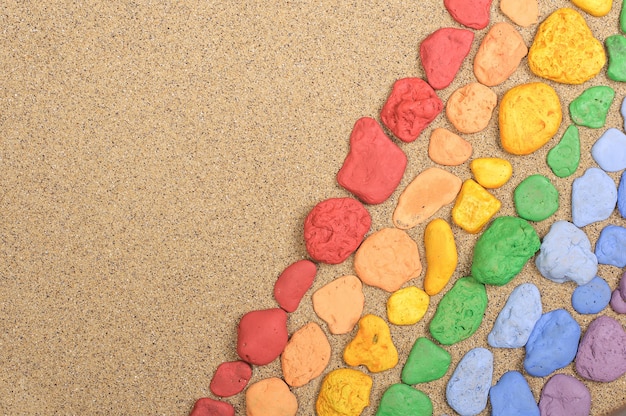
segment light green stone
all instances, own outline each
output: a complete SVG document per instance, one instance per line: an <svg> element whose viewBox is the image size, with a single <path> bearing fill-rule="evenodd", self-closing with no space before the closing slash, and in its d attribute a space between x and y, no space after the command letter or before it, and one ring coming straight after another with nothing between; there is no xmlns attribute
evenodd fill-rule
<svg viewBox="0 0 626 416"><path fill-rule="evenodd" d="M547 163L555 175L562 178L572 175L578 168L580 160L580 140L578 128L574 125L570 125L565 132L559 143L547 153Z"/></svg>
<svg viewBox="0 0 626 416"><path fill-rule="evenodd" d="M606 38L605 43L609 59L609 62L607 71L607 75L611 80L625 82L626 80L626 37L619 35L613 35Z"/></svg>
<svg viewBox="0 0 626 416"><path fill-rule="evenodd" d="M626 34L626 1L622 1L622 5L619 19L621 31Z"/></svg>
<svg viewBox="0 0 626 416"><path fill-rule="evenodd" d="M443 345L451 345L468 338L477 330L481 323L487 306L487 296L485 286L471 276L458 279L450 290L443 297L440 301L434 316L430 324L429 329L433 338Z"/></svg>
<svg viewBox="0 0 626 416"><path fill-rule="evenodd" d="M518 217L505 216L496 218L475 243L471 271L474 278L481 283L501 286L509 282L519 273L530 258L539 250L541 242L534 228L525 220Z"/></svg>
<svg viewBox="0 0 626 416"><path fill-rule="evenodd" d="M377 411L375 416L402 416L406 415L425 416L432 416L433 412L433 407L430 398L423 392L405 384L398 383L390 386L384 393L382 397Z"/></svg>
<svg viewBox="0 0 626 416"><path fill-rule="evenodd" d="M614 90L607 86L595 86L587 89L578 97L570 103L569 108L571 117L575 124L592 128L600 128L604 126L608 112L614 98L615 94Z"/></svg>
<svg viewBox="0 0 626 416"><path fill-rule="evenodd" d="M546 219L556 212L559 206L559 195L557 190L547 177L538 174L527 177L516 188L514 192L514 203L516 211L521 218L532 221L541 221Z"/></svg>
<svg viewBox="0 0 626 416"><path fill-rule="evenodd" d="M403 383L410 385L429 382L440 378L444 376L448 370L451 362L451 355L444 349L425 337L420 337L415 342L410 352L401 374L401 379Z"/></svg>

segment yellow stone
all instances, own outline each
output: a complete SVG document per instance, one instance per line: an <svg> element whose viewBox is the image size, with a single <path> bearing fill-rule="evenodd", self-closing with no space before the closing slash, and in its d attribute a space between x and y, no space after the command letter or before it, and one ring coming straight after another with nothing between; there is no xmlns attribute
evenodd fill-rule
<svg viewBox="0 0 626 416"><path fill-rule="evenodd" d="M470 169L476 181L485 188L493 189L501 187L509 180L512 175L512 166L510 162L504 159L493 157L473 159L470 165Z"/></svg>
<svg viewBox="0 0 626 416"><path fill-rule="evenodd" d="M370 372L381 372L393 368L398 362L398 353L392 341L389 326L381 317L369 314L362 317L359 321L359 327L354 339L346 346L343 356L345 363L351 366L365 365Z"/></svg>
<svg viewBox="0 0 626 416"><path fill-rule="evenodd" d="M473 234L479 232L485 225L497 212L501 206L501 202L484 188L472 179L468 179L463 184L452 211L452 218L454 223L466 231Z"/></svg>
<svg viewBox="0 0 626 416"><path fill-rule="evenodd" d="M387 315L390 322L396 325L412 325L418 322L425 314L429 305L429 296L422 290L414 286L410 286L399 290L395 292L388 298L387 305Z"/></svg>
<svg viewBox="0 0 626 416"><path fill-rule="evenodd" d="M572 0L572 3L586 12L592 15L597 17L601 17L607 15L610 11L612 7L612 0Z"/></svg>
<svg viewBox="0 0 626 416"><path fill-rule="evenodd" d="M506 92L501 101L499 109L499 123L501 146L508 152L515 155L527 155L537 150L547 143L557 132L562 120L562 112L559 98L555 90L547 84L540 82L534 82L517 86Z"/></svg>
<svg viewBox="0 0 626 416"><path fill-rule="evenodd" d="M561 8L552 13L540 26L528 54L528 63L532 72L541 77L566 84L580 84L596 76L606 63L606 55L602 43L594 37L583 16L572 8Z"/></svg>
<svg viewBox="0 0 626 416"><path fill-rule="evenodd" d="M424 234L426 263L427 263L424 284L426 294L433 296L440 292L447 284L455 270L458 262L458 255L453 233L449 224L440 217L431 221L426 227Z"/></svg>
<svg viewBox="0 0 626 416"><path fill-rule="evenodd" d="M370 395L373 382L371 377L360 371L354 369L340 368L330 372L324 377L316 403L317 416L335 416L360 415L363 411L370 403Z"/></svg>

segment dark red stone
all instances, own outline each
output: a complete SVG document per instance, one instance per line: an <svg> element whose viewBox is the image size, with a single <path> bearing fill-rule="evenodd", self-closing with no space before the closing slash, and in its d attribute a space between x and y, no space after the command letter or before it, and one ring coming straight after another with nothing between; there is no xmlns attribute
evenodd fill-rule
<svg viewBox="0 0 626 416"><path fill-rule="evenodd" d="M271 362L281 354L287 344L288 338L287 325L286 327L287 316L286 312L280 308L252 311L245 314L240 320L238 328L237 353L242 360L254 365L265 365Z"/></svg>
<svg viewBox="0 0 626 416"><path fill-rule="evenodd" d="M232 405L228 403L215 400L208 398L201 398L196 401L194 406L189 415L190 416L235 416L235 411Z"/></svg>
<svg viewBox="0 0 626 416"><path fill-rule="evenodd" d="M443 110L443 104L441 100L430 85L420 78L404 78L396 81L388 98L381 111L381 118L383 123L401 140L405 142L411 142L417 139L420 134L437 116Z"/></svg>
<svg viewBox="0 0 626 416"><path fill-rule="evenodd" d="M311 286L316 275L317 269L316 264L308 260L300 260L287 267L281 274L277 280L274 287L274 296L281 308L288 312L292 312L297 309L302 298L306 292Z"/></svg>
<svg viewBox="0 0 626 416"><path fill-rule="evenodd" d="M490 16L490 9L492 0L444 0L444 5L455 21L461 24L474 29L483 29L489 24Z"/></svg>
<svg viewBox="0 0 626 416"><path fill-rule="evenodd" d="M364 116L355 123L350 138L350 150L342 166L337 175L337 180L340 185L355 195L362 201L369 204L378 204L383 202L394 192L401 180L407 164L407 158L403 151L386 135L376 120Z"/></svg>
<svg viewBox="0 0 626 416"><path fill-rule="evenodd" d="M339 264L349 257L360 245L371 224L371 218L368 211L360 202L353 198L330 198L319 203L309 212L304 223L304 237L308 253L315 261L331 264Z"/></svg>
<svg viewBox="0 0 626 416"><path fill-rule="evenodd" d="M210 383L210 389L215 395L223 397L229 397L239 393L244 389L252 376L252 369L250 365L243 361L233 361L229 362L225 362L219 365Z"/></svg>
<svg viewBox="0 0 626 416"><path fill-rule="evenodd" d="M453 80L470 50L474 37L474 33L468 29L446 28L442 28L434 32L421 42L420 49L420 58L425 71L428 82L434 89L442 89L447 87Z"/></svg>

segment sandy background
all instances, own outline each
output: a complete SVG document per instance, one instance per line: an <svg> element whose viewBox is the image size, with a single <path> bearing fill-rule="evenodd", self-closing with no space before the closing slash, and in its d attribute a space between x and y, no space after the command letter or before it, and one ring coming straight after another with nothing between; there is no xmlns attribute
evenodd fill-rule
<svg viewBox="0 0 626 416"><path fill-rule="evenodd" d="M456 26L440 1L398 1L168 2L27 2L7 0L0 9L0 414L105 414L186 415L197 398L210 395L209 383L218 363L236 359L236 322L249 310L276 307L272 294L275 279L288 264L307 257L302 237L303 218L322 199L349 195L334 179L348 150L349 135L355 120L364 116L377 117L395 79L424 75L418 59L418 43L441 26ZM511 157L500 150L495 117L486 131L465 137L474 145L473 157L504 156L514 164L514 176L508 184L493 192L503 203L500 215L513 215L512 191L528 173L545 173L561 191L561 207L553 217L534 225L541 237L556 219L570 219L570 182L594 164L588 150L604 130L581 128L582 160L576 175L558 180L545 165L545 155L557 142L568 125L567 104L591 85L611 85L617 92L606 127L624 127L619 111L626 87L608 81L604 72L582 86L554 85L563 102L565 120L553 141L529 157ZM572 312L570 298L574 286L553 284L540 276L531 261L512 283L502 288L488 287L489 306L483 325L473 337L452 347L453 365L444 379L419 387L432 397L436 415L454 413L445 403L444 386L459 359L473 346L486 346L486 336L512 288L524 281L535 282L542 290L544 311L567 307L585 328L592 318ZM392 225L390 218L401 190L422 170L435 164L425 154L431 129L451 126L442 113L415 143L398 143L410 159L402 184L386 203L368 208L373 220L372 231ZM395 382L414 340L425 332L441 295L434 296L427 317L412 327L392 327L392 336L401 356L398 367L373 377L372 405L363 414L373 415L384 388ZM334 279L352 272L352 257L339 266L320 265L315 284L288 322L290 333L310 321L321 323L312 310L310 293ZM611 384L587 383L593 395L593 416L626 402L626 377ZM475 238L453 226L461 257L453 280L468 274ZM495 350L494 384L505 371L522 368L523 350ZM606 18L585 17L599 40L618 32L619 0ZM457 88L474 79L470 63L487 29L477 32L473 47L453 85L438 93L444 101ZM296 390L301 415L312 415L320 378ZM384 316L387 293L367 286L365 312ZM494 88L499 98L514 85L535 80L525 62L507 82ZM330 337L334 355L328 370L343 366L340 354L352 335ZM617 215L585 228L593 244L606 223L626 225L626 221ZM255 367L252 382L281 374L278 360L262 368ZM558 7L572 5L566 0L540 1L540 21ZM602 266L599 273L614 288L622 271L618 268ZM470 178L468 163L449 169L463 179ZM246 413L242 394L228 399L242 415ZM409 231L423 250L423 224ZM545 379L528 378L537 399ZM505 21L494 0L491 22ZM520 31L530 46L537 26ZM450 205L436 215L450 220ZM421 287L423 275L412 283ZM571 365L561 372L573 374Z"/></svg>

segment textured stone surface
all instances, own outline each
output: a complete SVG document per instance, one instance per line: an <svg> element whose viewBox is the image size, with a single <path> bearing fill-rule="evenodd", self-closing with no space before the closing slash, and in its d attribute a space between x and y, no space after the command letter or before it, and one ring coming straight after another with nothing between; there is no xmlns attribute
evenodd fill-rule
<svg viewBox="0 0 626 416"><path fill-rule="evenodd" d="M617 199L617 189L615 183L612 178L601 169L594 167L587 169L583 175L575 179L572 184L571 206L572 212L572 221L578 227L583 227L592 223L608 219L616 207Z"/></svg>
<svg viewBox="0 0 626 416"><path fill-rule="evenodd" d="M454 223L469 233L476 233L480 232L490 219L497 213L501 206L501 202L488 191L472 179L468 179L464 181L452 211L452 219Z"/></svg>
<svg viewBox="0 0 626 416"><path fill-rule="evenodd" d="M477 82L472 82L454 91L449 98L446 105L446 116L451 123L459 132L468 134L480 132L486 128L489 123L494 109L497 103L497 95L489 87Z"/></svg>
<svg viewBox="0 0 626 416"><path fill-rule="evenodd" d="M397 325L413 325L422 319L428 308L430 299L427 293L420 289L414 286L410 286L405 288L400 289L392 294L388 299L386 304L387 316L390 323Z"/></svg>
<svg viewBox="0 0 626 416"><path fill-rule="evenodd" d="M511 293L505 305L497 317L492 330L488 335L488 342L490 346L501 348L518 348L523 347L526 343L534 326L542 314L542 309L541 296L538 288L533 283L523 283L515 288Z"/></svg>
<svg viewBox="0 0 626 416"><path fill-rule="evenodd" d="M516 217L505 216L496 218L480 237L475 244L471 269L472 276L480 283L495 285L503 285L507 283L517 275L532 256L539 250L541 242L534 228L526 220Z"/></svg>
<svg viewBox="0 0 626 416"><path fill-rule="evenodd" d="M610 87L606 86L594 86L587 89L578 97L571 101L569 108L570 114L572 121L578 125L593 128L600 128L604 126L608 112L614 98L615 94L614 90Z"/></svg>
<svg viewBox="0 0 626 416"><path fill-rule="evenodd" d="M602 229L602 230L596 243L595 250L595 254L599 264L607 264L622 268L626 266L626 228L621 226L613 225L608 225Z"/></svg>
<svg viewBox="0 0 626 416"><path fill-rule="evenodd" d="M578 128L574 125L569 125L558 144L549 151L547 157L547 164L555 175L562 178L572 175L578 168L580 161L580 138Z"/></svg>
<svg viewBox="0 0 626 416"><path fill-rule="evenodd" d="M343 354L344 361L350 366L365 365L370 372L381 372L394 367L398 362L398 353L393 343L389 327L384 319L371 314L368 314L359 319L358 330L355 336L346 347Z"/></svg>
<svg viewBox="0 0 626 416"><path fill-rule="evenodd" d="M465 58L469 52L474 38L474 34L471 30L454 28L442 28L435 31L423 40L420 45L420 60L424 69L428 82L433 88L437 90L445 88L453 81Z"/></svg>
<svg viewBox="0 0 626 416"><path fill-rule="evenodd" d="M451 363L451 355L444 349L425 337L420 337L415 342L409 354L406 362L402 370L401 376L402 382L411 385L433 381L439 379L445 375L448 370Z"/></svg>
<svg viewBox="0 0 626 416"><path fill-rule="evenodd" d="M602 382L612 382L626 373L626 333L620 323L613 318L606 316L598 316L588 327L580 343L575 363L576 372L585 379Z"/></svg>
<svg viewBox="0 0 626 416"><path fill-rule="evenodd" d="M591 395L584 383L571 376L563 374L556 374L547 381L542 390L539 403L540 414L554 416L589 416L591 408Z"/></svg>
<svg viewBox="0 0 626 416"><path fill-rule="evenodd" d="M504 374L495 385L491 387L489 394L492 409L491 416L540 416L539 409L532 392L526 380L522 374L517 371L509 371Z"/></svg>
<svg viewBox="0 0 626 416"><path fill-rule="evenodd" d="M473 68L475 76L479 82L487 86L493 86L501 84L509 78L515 71L518 67L522 59L527 55L528 49L520 33L511 25L505 22L500 22L493 25L483 39L474 59L474 64Z"/></svg>
<svg viewBox="0 0 626 416"><path fill-rule="evenodd" d="M370 394L373 383L372 378L358 370L344 368L340 368L330 372L325 376L320 389L316 403L317 416L359 415L370 404Z"/></svg>
<svg viewBox="0 0 626 416"><path fill-rule="evenodd" d="M626 218L626 171L621 174L618 188L617 207L620 214L623 218Z"/></svg>
<svg viewBox="0 0 626 416"><path fill-rule="evenodd" d="M611 291L610 287L606 281L596 275L589 283L577 287L572 294L572 306L579 314L597 314L606 308L610 301L611 295Z"/></svg>
<svg viewBox="0 0 626 416"><path fill-rule="evenodd" d="M459 363L448 383L446 389L446 399L448 403L455 411L461 415L474 415L478 414L484 410L486 406L493 375L493 356L491 352L484 348L474 348L466 353Z"/></svg>
<svg viewBox="0 0 626 416"><path fill-rule="evenodd" d="M311 322L305 325L292 334L281 356L281 366L284 380L289 385L293 387L300 387L322 374L329 362L331 354L331 346L324 332L317 323Z"/></svg>

